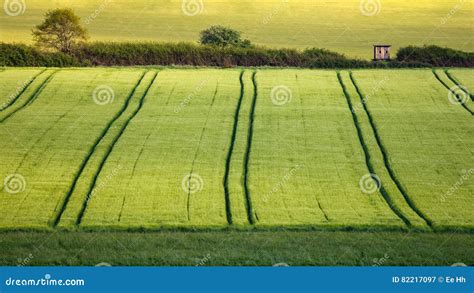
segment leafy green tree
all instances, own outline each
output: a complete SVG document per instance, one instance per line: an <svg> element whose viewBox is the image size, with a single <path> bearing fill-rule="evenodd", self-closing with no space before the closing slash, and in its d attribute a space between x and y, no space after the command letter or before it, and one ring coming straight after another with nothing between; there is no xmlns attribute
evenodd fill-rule
<svg viewBox="0 0 474 293"><path fill-rule="evenodd" d="M223 26L211 26L209 29L203 30L200 34L200 43L204 45L212 45L222 47L232 46L241 47L247 48L252 46L251 42L246 39L242 40L240 32Z"/></svg>
<svg viewBox="0 0 474 293"><path fill-rule="evenodd" d="M37 46L48 49L57 50L64 53L70 54L75 46L81 41L85 41L88 37L87 31L80 23L80 17L77 16L72 9L66 9L56 9L48 11L45 15L44 21L33 29L33 38Z"/></svg>

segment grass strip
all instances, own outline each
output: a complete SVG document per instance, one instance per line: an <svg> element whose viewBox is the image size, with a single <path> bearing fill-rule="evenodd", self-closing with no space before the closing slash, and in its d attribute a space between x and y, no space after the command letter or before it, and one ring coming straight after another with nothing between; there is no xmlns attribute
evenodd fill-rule
<svg viewBox="0 0 474 293"><path fill-rule="evenodd" d="M15 115L15 114L33 103L41 93L54 76L58 71L57 69L56 71L52 72L45 80L33 93L25 103L24 103L1 119L0 118L0 123L4 122Z"/></svg>
<svg viewBox="0 0 474 293"><path fill-rule="evenodd" d="M225 194L226 210L227 220L230 225L233 223L230 203L229 182L230 166L236 138L238 126L240 111L243 98L244 94L244 87L243 78L244 70L242 70L239 77L240 87L241 87L239 99L236 108L234 116L234 122L233 127L230 144L226 160L224 177L223 184Z"/></svg>
<svg viewBox="0 0 474 293"><path fill-rule="evenodd" d="M254 117L255 115L256 103L258 95L258 90L256 78L257 73L255 70L252 75L252 81L254 89L254 93L249 118L249 124L247 142L247 147L244 160L244 186L246 201L247 212L248 216L248 220L251 225L255 224L254 214L253 210L252 205L250 190L248 185L249 171L249 165L251 149L252 145L253 133Z"/></svg>
<svg viewBox="0 0 474 293"><path fill-rule="evenodd" d="M342 79L340 72L337 72L337 76L348 105L350 112L351 112L355 128L356 128L359 141L364 153L366 165L368 169L371 174L376 174L370 158L370 154L362 134L362 130L360 129L358 119L356 113L352 104L350 96ZM376 184L380 188L380 192L388 205L393 212L409 227L413 226L412 225L409 220L395 204L392 199L388 193L385 189L382 182L377 180L372 177Z"/></svg>
<svg viewBox="0 0 474 293"><path fill-rule="evenodd" d="M23 87L21 91L12 99L8 102L4 106L0 108L0 112L6 110L16 102L29 87L37 78L40 75L46 71L46 69L44 69L30 79Z"/></svg>
<svg viewBox="0 0 474 293"><path fill-rule="evenodd" d="M84 199L83 205L75 225L80 225L81 222L87 208L87 206L94 188L97 182L97 180L108 158L112 152L114 147L130 123L133 119L139 112L143 106L147 95L151 87L154 83L158 75L158 72L156 72L152 80L141 97L140 102L137 108L130 116L124 124L117 135L112 142L100 164L96 174L92 182L88 193L85 200Z"/></svg>
<svg viewBox="0 0 474 293"><path fill-rule="evenodd" d="M365 97L362 93L354 77L352 72L349 72L350 78L358 94L364 109L368 117L371 126L374 132L378 147L380 148L385 166L392 180L395 184L405 199L407 203L414 212L427 223L427 225L433 228L432 222L415 204L411 199L405 190L396 176L393 170L389 161L388 154L381 140L379 133L372 116L367 106Z"/></svg>
<svg viewBox="0 0 474 293"><path fill-rule="evenodd" d="M440 266L450 266L456 263L463 263L470 266L474 265L473 253L474 239L471 234L453 233L437 233L362 231L282 231L253 231L249 232L235 231L197 231L186 233L180 231L140 232L110 232L106 231L88 232L1 232L0 253L0 266L17 266L25 262L19 256L28 257L31 253L34 258L28 258L27 266L93 266L105 262L114 266L195 266L201 264L203 256L209 255L204 265L209 266L271 266L281 262L293 266Z"/></svg>
<svg viewBox="0 0 474 293"><path fill-rule="evenodd" d="M112 126L120 117L127 109L131 99L135 93L137 88L141 83L145 76L146 72L145 70L128 96L123 106L109 122L92 146L82 163L63 202L61 205L61 209L54 219L52 224L56 227L65 211L71 197L75 189L77 183L79 179L86 167L93 154Z"/></svg>
<svg viewBox="0 0 474 293"><path fill-rule="evenodd" d="M451 93L456 97L458 103L467 111L472 115L474 115L474 112L468 108L466 104L463 102L461 97L448 86L440 77L435 70L434 68L432 71L436 79Z"/></svg>

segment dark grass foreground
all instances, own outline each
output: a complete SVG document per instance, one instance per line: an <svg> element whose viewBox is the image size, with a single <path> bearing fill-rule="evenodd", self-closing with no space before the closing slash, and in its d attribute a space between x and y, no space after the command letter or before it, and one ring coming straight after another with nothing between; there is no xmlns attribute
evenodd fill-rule
<svg viewBox="0 0 474 293"><path fill-rule="evenodd" d="M455 233L356 232L313 232L291 231L249 232L230 231L214 232L151 232L150 233L118 232L0 232L0 265L15 266L65 265L86 266L104 265L123 266L215 266L224 265L247 266L285 264L292 266L304 265L333 266L449 266L456 264L474 265L474 238L471 234Z"/></svg>

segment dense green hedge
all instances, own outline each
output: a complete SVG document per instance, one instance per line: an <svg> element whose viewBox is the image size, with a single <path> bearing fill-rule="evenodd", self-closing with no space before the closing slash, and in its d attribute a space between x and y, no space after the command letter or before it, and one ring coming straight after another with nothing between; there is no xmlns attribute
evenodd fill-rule
<svg viewBox="0 0 474 293"><path fill-rule="evenodd" d="M220 66L224 67L239 66L263 66L294 67L311 67L324 68L366 66L370 66L370 62L349 59L342 55L325 50L317 49L312 49L301 52L294 49L270 49L258 47L250 48L201 46L196 44L188 43L92 43L77 50L76 56L81 60L88 60L94 65L182 65L205 66Z"/></svg>
<svg viewBox="0 0 474 293"><path fill-rule="evenodd" d="M62 53L52 53L42 52L32 47L22 44L10 44L0 43L0 66L41 66L56 67L75 66L79 66L82 64L76 58Z"/></svg>
<svg viewBox="0 0 474 293"><path fill-rule="evenodd" d="M448 48L443 48L436 46L430 46L418 47L411 46L402 48L398 51L397 56L397 61L410 62L420 62L430 64L436 67L474 67L474 53L470 52L465 52Z"/></svg>
<svg viewBox="0 0 474 293"><path fill-rule="evenodd" d="M43 52L33 47L22 44L14 44L0 43L0 66L52 66L56 67L77 66L106 66L165 65L214 66L222 67L245 66L249 67L258 66L319 68L380 68L447 66L473 66L473 54L435 47L428 47L422 48L410 47L401 49L396 61L386 62L375 62L357 59L350 59L341 54L323 49L314 48L301 51L294 49L271 49L263 47L242 48L234 47L228 47L224 48L187 43L110 43L97 42L84 45L75 49L73 56L60 53Z"/></svg>

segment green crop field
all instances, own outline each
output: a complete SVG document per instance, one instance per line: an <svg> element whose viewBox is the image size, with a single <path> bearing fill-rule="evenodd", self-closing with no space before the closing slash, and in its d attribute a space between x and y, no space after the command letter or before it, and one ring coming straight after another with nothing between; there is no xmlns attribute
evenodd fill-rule
<svg viewBox="0 0 474 293"><path fill-rule="evenodd" d="M0 172L4 181L0 203L0 226L4 229L44 228L84 229L107 228L133 229L186 228L297 228L366 229L473 230L474 220L471 210L474 187L472 179L474 126L472 122L472 101L468 99L461 104L449 90L472 74L471 70L436 71L426 70L363 70L348 72L308 70L134 69L9 69L0 73L5 80L0 89L7 96L0 114L1 156Z"/></svg>
<svg viewBox="0 0 474 293"><path fill-rule="evenodd" d="M212 25L220 24L232 27L243 32L245 37L257 44L273 47L292 47L296 48L319 47L338 51L352 57L372 58L372 45L376 43L387 43L393 45L395 49L403 46L431 44L450 47L467 51L474 51L474 42L467 35L472 29L470 20L473 14L473 0L446 0L442 1L420 0L416 1L404 0L345 0L333 1L293 0L245 0L241 1L203 0L141 0L133 1L113 0L53 1L47 0L23 1L20 6L8 5L0 15L0 41L13 42L31 42L31 28L41 22L44 13L49 9L63 7L70 7L74 9L88 29L92 40L123 41L197 41L200 31ZM5 0L6 3L19 1Z"/></svg>
<svg viewBox="0 0 474 293"><path fill-rule="evenodd" d="M123 230L131 235L145 231L161 239L170 237L181 243L183 256L197 257L190 247L214 234L215 247L244 235L250 240L245 245L251 250L260 245L278 253L285 247L308 241L309 237L329 238L320 245L331 247L343 239L367 235L367 242L378 243L375 251L367 252L361 242L352 246L354 255L364 254L375 258L386 246L377 237L401 243L395 248L390 247L396 258L392 264L433 264L414 259L409 262L402 252L412 242L439 239L416 250L413 257L426 257L427 252L439 249L435 244L441 241L452 248L460 238L468 248L474 227L473 205L474 183L474 135L472 89L473 69L361 70L348 71L281 69L196 69L151 68L5 68L1 73L0 154L0 246L8 247L13 235L27 235L13 251L22 254L28 239L40 239L49 233L59 234L48 249L41 251L37 264L48 264L49 249L65 241L92 242L104 233L133 250L144 243L128 243ZM257 253L246 260L217 258L212 264L268 264L280 262ZM307 258L294 259L295 264L322 263L321 252L308 248ZM157 264L161 260L138 257L122 261L109 254L119 264ZM331 254L326 264L367 264L367 256L358 263L353 256L344 261ZM464 254L451 254L448 261L472 263L472 255L467 247ZM277 245L278 238L290 235L296 242L288 246ZM60 260L69 264L90 264L98 259ZM189 264L189 260L180 259L166 264ZM437 255L434 264L445 264L447 260ZM200 247L202 253L214 245ZM13 260L6 258L3 264L11 264ZM161 249L166 250L166 245L156 243ZM108 242L99 246L107 250Z"/></svg>

